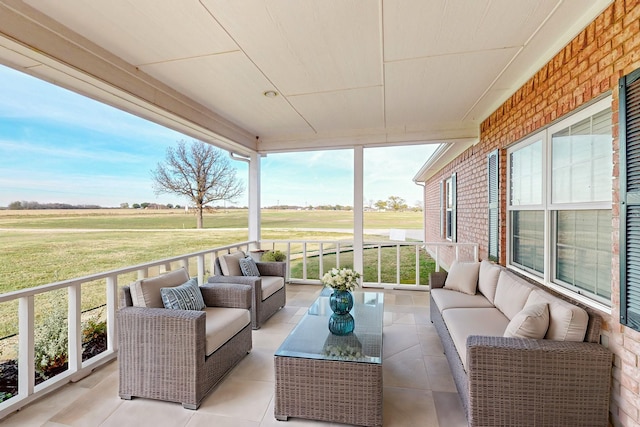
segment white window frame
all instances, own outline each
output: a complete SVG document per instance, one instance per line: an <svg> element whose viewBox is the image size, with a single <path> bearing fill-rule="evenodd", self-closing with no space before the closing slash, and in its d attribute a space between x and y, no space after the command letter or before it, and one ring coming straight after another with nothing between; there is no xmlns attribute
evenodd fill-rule
<svg viewBox="0 0 640 427"><path fill-rule="evenodd" d="M608 96L534 134L515 144L507 149L507 184L506 188L507 198L506 248L507 252L506 261L507 267L516 271L575 300L608 313L612 313L610 306L587 295L571 290L571 286L566 286L555 283L554 240L554 226L553 222L556 210L596 210L601 209L612 210L612 200L605 201L574 203L553 203L551 199L552 195L551 163L552 155L552 135L557 132L611 107L612 97ZM523 211L526 210L544 210L544 254L543 275L541 276L512 263L512 211ZM523 148L542 139L542 203L527 205L511 205L511 154Z"/></svg>

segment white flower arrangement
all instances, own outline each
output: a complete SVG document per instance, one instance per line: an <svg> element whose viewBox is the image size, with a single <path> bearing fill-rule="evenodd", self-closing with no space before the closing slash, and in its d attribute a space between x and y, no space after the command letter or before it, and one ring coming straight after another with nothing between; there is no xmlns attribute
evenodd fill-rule
<svg viewBox="0 0 640 427"><path fill-rule="evenodd" d="M322 282L325 286L330 287L336 290L343 290L353 291L358 285L358 280L361 276L360 274L348 268L337 269L339 268L333 268L322 277Z"/></svg>

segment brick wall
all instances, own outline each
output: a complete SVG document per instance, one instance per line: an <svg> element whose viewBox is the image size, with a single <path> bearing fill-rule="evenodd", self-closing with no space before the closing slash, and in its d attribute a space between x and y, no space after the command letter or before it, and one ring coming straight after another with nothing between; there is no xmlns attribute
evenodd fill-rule
<svg viewBox="0 0 640 427"><path fill-rule="evenodd" d="M480 246L480 258L487 258L488 223L487 190L487 155L496 148L500 149L500 230L500 263L505 265L506 213L506 147L567 114L603 94L612 93L614 170L612 215L613 219L612 248L612 314L601 313L605 321L601 342L614 352L610 419L613 426L640 427L640 334L619 324L619 212L618 177L619 167L618 132L618 99L617 86L619 78L640 67L640 0L617 0L481 124L479 143L466 151L430 179L425 187L425 205L433 207L425 211L428 241L441 241L439 234L439 212L433 208L438 206L439 182L457 172L458 242L477 242Z"/></svg>

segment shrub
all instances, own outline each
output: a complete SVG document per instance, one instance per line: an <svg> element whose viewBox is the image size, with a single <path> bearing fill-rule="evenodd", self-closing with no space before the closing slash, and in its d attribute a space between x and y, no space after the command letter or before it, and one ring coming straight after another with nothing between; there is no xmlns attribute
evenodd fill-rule
<svg viewBox="0 0 640 427"><path fill-rule="evenodd" d="M271 251L272 250L265 252L262 256L261 261L270 262L281 262L286 260L286 253L283 252L279 250Z"/></svg>
<svg viewBox="0 0 640 427"><path fill-rule="evenodd" d="M56 369L63 366L68 360L68 332L66 316L64 310L60 309L56 309L48 316L44 318L42 323L35 331L35 344L34 348L35 356L35 367L36 371L42 378L46 379L50 377L52 372Z"/></svg>

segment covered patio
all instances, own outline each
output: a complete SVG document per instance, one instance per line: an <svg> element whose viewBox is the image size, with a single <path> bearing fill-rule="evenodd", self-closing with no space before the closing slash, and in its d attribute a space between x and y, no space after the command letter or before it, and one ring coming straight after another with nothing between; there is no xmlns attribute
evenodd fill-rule
<svg viewBox="0 0 640 427"><path fill-rule="evenodd" d="M514 261L507 202L507 156L530 134L544 130L567 115L609 98L612 104L613 166L614 196L596 207L610 209L611 296L592 299L579 292L565 295L600 311L606 323L600 342L615 353L610 424L640 427L638 384L640 335L619 322L620 301L617 123L617 80L640 66L636 53L640 38L640 5L631 0L549 0L533 2L495 1L377 1L252 2L123 0L108 2L42 2L27 0L0 0L0 62L219 147L249 163L249 204L248 243L260 246L260 159L271 154L295 151L353 149L354 268L363 269L363 166L367 148L437 143L438 149L414 179L425 188L424 242L447 247L438 256L446 268L459 255L457 244L472 245L471 258L492 259L558 291L548 270L532 275L533 268L519 268ZM395 290L392 285L383 290L391 300L385 311L384 425L465 425L465 421L438 339L428 321L427 294ZM110 307L110 345L108 355L86 365L77 360L71 370L96 372L74 385L58 384L46 398L31 384L22 386L21 404L0 403L4 417L24 403L32 405L5 420L9 423L104 425L133 422L140 413L165 411L164 404L142 401L122 402L117 399L113 318L116 310L117 276L104 275ZM195 413L186 413L177 405L167 404L167 417L175 417L175 425L203 425L213 419L229 425L272 425L270 370L261 370L261 387L241 387L247 373L271 364L271 354L319 291L317 287L288 284L288 305L254 335L254 351ZM257 414L224 413L216 398L232 409L249 388L261 404ZM80 305L82 280L69 284L70 328L78 335L79 315L70 315ZM21 332L33 327L33 295L21 297ZM490 193L486 160L495 150L498 169L494 193ZM206 266L204 255L197 255L197 274L201 279ZM86 401L100 405L97 414L82 408ZM552 270L548 251L538 257ZM146 275L149 269L132 266L130 272ZM21 359L32 367L30 349ZM551 219L553 208L543 207ZM33 379L23 374L23 384Z"/></svg>
<svg viewBox="0 0 640 427"><path fill-rule="evenodd" d="M320 292L320 287L312 285L289 285L287 291L287 306L270 319L263 327L253 332L253 350L205 400L197 411L187 411L179 404L140 399L125 401L118 398L118 381L117 362L111 362L79 382L69 384L3 420L3 426L60 425L91 427L132 425L153 427L163 425L191 427L209 425L250 427L332 425L336 424L291 418L288 422L279 422L273 417L274 377L273 354ZM466 421L439 339L429 319L428 293L389 290L385 291L384 343L384 426L406 426L449 427L466 426Z"/></svg>

